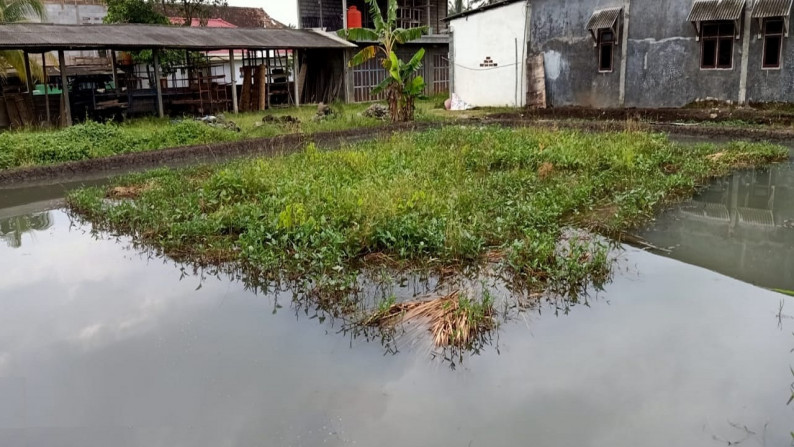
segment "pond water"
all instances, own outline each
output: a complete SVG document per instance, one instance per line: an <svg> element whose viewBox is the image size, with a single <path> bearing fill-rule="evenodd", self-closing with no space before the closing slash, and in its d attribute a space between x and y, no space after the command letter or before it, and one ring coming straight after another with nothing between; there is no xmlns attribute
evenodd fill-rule
<svg viewBox="0 0 794 447"><path fill-rule="evenodd" d="M669 258L627 247L620 253L613 281L586 302L566 312L545 305L503 325L491 345L454 367L431 356L424 344L405 345L397 355L387 354L381 344L340 333L338 325L289 308L291 294L257 294L227 276L197 275L179 265L133 248L128 239L92 235L89 226L73 222L46 190L0 195L0 312L0 446L8 446L372 446L600 446L743 445L789 445L794 424L794 408L786 406L791 393L794 338L794 305L788 297L671 257L769 287L791 288L792 231L782 224L794 217L791 166L744 174L721 182L687 207L660 218L656 230L644 235L658 246L675 246ZM714 223L706 217L726 215L720 207L693 214L712 199L724 204L735 223ZM775 194L764 197L754 184ZM274 313L276 300L285 307Z"/></svg>
<svg viewBox="0 0 794 447"><path fill-rule="evenodd" d="M670 251L664 255L703 267L767 288L794 290L794 161L767 168L744 171L713 182L710 187L693 199L660 216L653 225L640 234L654 245Z"/></svg>

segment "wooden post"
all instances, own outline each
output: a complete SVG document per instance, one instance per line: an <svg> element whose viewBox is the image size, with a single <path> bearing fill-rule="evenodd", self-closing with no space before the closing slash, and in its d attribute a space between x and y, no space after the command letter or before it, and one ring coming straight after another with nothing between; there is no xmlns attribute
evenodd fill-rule
<svg viewBox="0 0 794 447"><path fill-rule="evenodd" d="M257 106L257 110L263 111L268 108L268 69L267 65L263 63L256 68L255 77L255 81L256 85L255 88L258 94Z"/></svg>
<svg viewBox="0 0 794 447"><path fill-rule="evenodd" d="M153 49L154 75L155 79L156 91L157 102L158 116L163 119L164 116L164 112L161 81L160 70L159 49Z"/></svg>
<svg viewBox="0 0 794 447"><path fill-rule="evenodd" d="M44 90L45 102L46 124L48 128L51 123L51 115L49 97L49 78L47 72L46 53L42 53L42 67L44 75Z"/></svg>
<svg viewBox="0 0 794 447"><path fill-rule="evenodd" d="M33 87L33 82L31 69L29 55L27 51L23 52L24 67L26 79L26 85L28 94L32 99Z"/></svg>
<svg viewBox="0 0 794 447"><path fill-rule="evenodd" d="M117 72L117 68L118 66L116 52L115 50L111 50L111 59L112 73L112 77L114 88L117 93L121 91L118 83Z"/></svg>
<svg viewBox="0 0 794 447"><path fill-rule="evenodd" d="M294 89L295 99L294 97L295 106L298 107L300 106L300 94L301 92L299 76L299 53L297 49L293 49L293 69Z"/></svg>
<svg viewBox="0 0 794 447"><path fill-rule="evenodd" d="M64 115L61 119L65 126L71 126L72 124L71 108L69 94L68 83L68 79L66 71L65 55L63 50L58 50L59 62L59 67L61 75L62 87L62 99L64 103Z"/></svg>
<svg viewBox="0 0 794 447"><path fill-rule="evenodd" d="M236 115L239 111L237 95L236 73L235 68L234 54L234 50L230 48L229 53L229 61L231 73L230 72L231 80L231 88L233 111Z"/></svg>
<svg viewBox="0 0 794 447"><path fill-rule="evenodd" d="M32 125L36 123L37 119L35 112L35 104L33 96L33 81L30 63L29 53L24 50L23 57L26 80L27 96L24 101L20 113L25 119L24 125L27 126Z"/></svg>

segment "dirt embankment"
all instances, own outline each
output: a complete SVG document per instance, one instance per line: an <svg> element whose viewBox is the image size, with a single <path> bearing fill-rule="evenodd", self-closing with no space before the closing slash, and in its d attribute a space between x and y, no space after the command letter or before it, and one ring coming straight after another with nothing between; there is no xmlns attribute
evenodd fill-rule
<svg viewBox="0 0 794 447"><path fill-rule="evenodd" d="M159 150L121 154L109 157L70 162L54 165L38 166L0 171L0 187L31 186L78 178L90 178L98 176L106 176L166 166L175 166L207 162L218 162L251 155L260 155L269 156L292 153L302 150L306 144L312 142L322 149L331 149L348 143L371 139L402 131L423 130L439 125L432 123L407 123L311 134L291 134L268 138L260 138L229 142L179 147Z"/></svg>
<svg viewBox="0 0 794 447"><path fill-rule="evenodd" d="M624 121L629 120L637 120L661 123L685 122L696 123L714 123L741 122L752 125L761 125L791 127L794 123L794 111L775 109L741 108L723 105L710 107L706 106L687 108L643 109L634 108L620 109L597 109L581 107L567 107L527 110L516 113L505 113L490 116L497 118L507 118L514 117L520 114L527 118L540 119L571 119Z"/></svg>
<svg viewBox="0 0 794 447"><path fill-rule="evenodd" d="M565 107L540 110L526 110L518 112L488 115L488 120L506 125L526 125L571 128L593 131L648 130L680 135L752 140L787 141L794 140L794 113L787 111L724 107L672 109L597 109L574 107Z"/></svg>
<svg viewBox="0 0 794 447"><path fill-rule="evenodd" d="M513 127L529 126L551 128L570 128L594 132L636 130L646 130L686 136L750 140L763 140L783 142L794 141L794 113L748 109L619 109L555 108L543 110L529 110L498 114L458 122L457 124L496 124ZM308 142L314 142L320 149L330 149L349 143L377 138L397 132L435 128L446 123L406 123L311 134L294 134L230 142L179 147L160 150L122 154L110 157L0 171L0 188L49 184L77 179L98 178L159 167L223 161L246 156L269 156L292 153L302 150ZM744 125L736 126L727 125L732 121L741 121ZM751 127L761 125L774 127Z"/></svg>

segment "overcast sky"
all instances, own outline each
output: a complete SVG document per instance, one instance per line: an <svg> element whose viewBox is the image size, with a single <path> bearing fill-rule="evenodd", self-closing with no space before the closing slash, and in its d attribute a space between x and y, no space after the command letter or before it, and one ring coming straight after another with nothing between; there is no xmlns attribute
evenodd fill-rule
<svg viewBox="0 0 794 447"><path fill-rule="evenodd" d="M264 9L271 17L285 24L297 25L297 0L228 0L228 4L232 6L239 6L256 7Z"/></svg>

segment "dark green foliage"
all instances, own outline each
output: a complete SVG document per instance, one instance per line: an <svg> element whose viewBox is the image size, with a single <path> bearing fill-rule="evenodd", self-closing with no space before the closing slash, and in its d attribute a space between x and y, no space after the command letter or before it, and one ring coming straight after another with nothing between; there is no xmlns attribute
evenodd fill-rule
<svg viewBox="0 0 794 447"><path fill-rule="evenodd" d="M108 8L107 15L103 18L104 23L123 23L146 24L171 25L169 19L163 14L157 11L155 2L147 0L106 0Z"/></svg>

